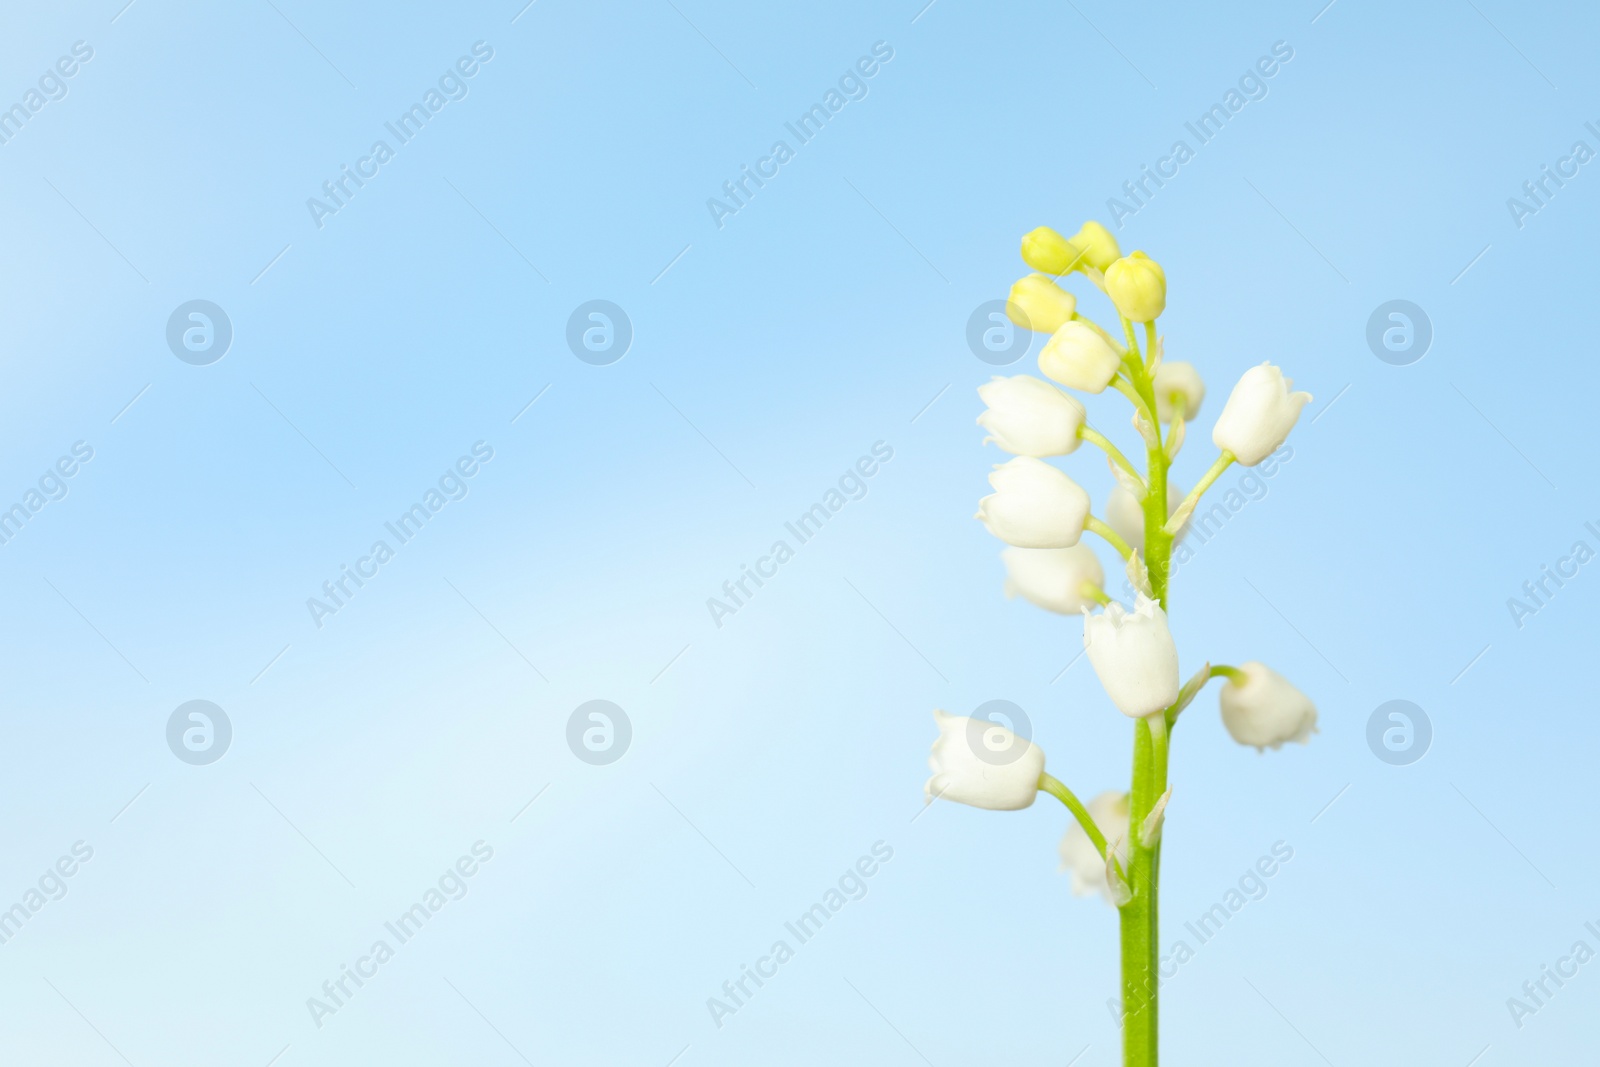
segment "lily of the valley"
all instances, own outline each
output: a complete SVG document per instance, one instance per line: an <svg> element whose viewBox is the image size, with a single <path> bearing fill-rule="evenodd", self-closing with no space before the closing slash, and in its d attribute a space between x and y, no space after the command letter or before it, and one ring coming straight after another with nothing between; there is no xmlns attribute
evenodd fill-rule
<svg viewBox="0 0 1600 1067"><path fill-rule="evenodd" d="M994 469L988 478L996 492L980 500L977 517L992 534L1011 545L1026 548L1064 548L1077 544L1090 514L1090 500L1086 491L1058 468L1032 456L1018 456Z"/></svg>
<svg viewBox="0 0 1600 1067"><path fill-rule="evenodd" d="M1000 553L1007 572L1004 588L1007 597L1020 595L1038 607L1065 615L1076 615L1098 603L1094 593L1103 588L1105 578L1103 568L1092 548L1081 543L1067 548L1038 549L1009 547Z"/></svg>
<svg viewBox="0 0 1600 1067"><path fill-rule="evenodd" d="M1061 869L1070 873L1072 893L1076 896L1086 896L1099 892L1109 904L1113 902L1111 890L1107 880L1106 863L1082 827L1074 820L1069 826L1060 843ZM1117 843L1116 855L1125 870L1128 864L1130 811L1129 794L1117 791L1107 791L1096 796L1085 805L1096 826L1108 844Z"/></svg>
<svg viewBox="0 0 1600 1067"><path fill-rule="evenodd" d="M985 808L1024 809L1040 791L1058 799L1072 819L1058 849L1074 895L1100 894L1118 910L1122 1000L1116 1003L1125 1067L1156 1067L1160 1042L1158 1002L1166 960L1159 952L1161 847L1180 826L1168 824L1175 774L1172 725L1209 682L1222 678L1221 718L1232 739L1258 749L1305 741L1316 731L1317 709L1306 695L1260 662L1234 666L1207 662L1182 682L1177 651L1166 613L1172 591L1174 545L1195 518L1205 494L1234 463L1255 466L1281 446L1310 398L1268 363L1247 371L1225 399L1212 436L1221 451L1185 496L1172 477L1206 399L1206 383L1192 363L1165 360L1166 343L1157 319L1164 317L1168 289L1163 267L1140 250L1124 256L1114 236L1098 223L1087 222L1072 236L1041 226L1022 237L1021 254L1032 274L1013 284L1005 310L1018 325L1047 333L1034 377L996 378L979 390L987 408L978 419L991 441L1015 456L989 474L993 490L980 504L978 518L1004 542L1005 592L1052 612L1082 614L1085 654L1111 704L1133 720L1132 792L1108 791L1085 803L1068 783L1044 771L1045 758L1021 726L937 712L939 731L925 792ZM1088 495L1051 457L1077 452L1080 439L1104 454L1114 481L1102 513L1090 514ZM1085 419L1084 396L1115 391L1129 402L1144 461ZM1105 590L1106 573L1084 534L1103 538L1125 562L1129 602L1115 602ZM1117 321L1097 325L1065 290L1074 276L1108 295Z"/></svg>
<svg viewBox="0 0 1600 1067"><path fill-rule="evenodd" d="M1078 447L1085 414L1083 404L1046 382L1026 374L1008 378L997 376L977 390L987 407L976 421L991 434L984 442L992 441L1007 452L1035 457L1067 455Z"/></svg>
<svg viewBox="0 0 1600 1067"><path fill-rule="evenodd" d="M1316 731L1317 711L1313 702L1282 676L1260 662L1252 661L1233 669L1219 695L1223 723L1236 742L1256 747L1259 751L1267 747L1277 749L1287 742L1308 743L1310 734Z"/></svg>
<svg viewBox="0 0 1600 1067"><path fill-rule="evenodd" d="M1043 274L1035 273L1018 280L1011 288L1006 308L1007 313L1011 320L1018 325L1036 332L1049 334L1054 332L1073 318L1077 301L1074 295L1056 285L1052 279Z"/></svg>
<svg viewBox="0 0 1600 1067"><path fill-rule="evenodd" d="M1115 350L1102 334L1086 322L1075 320L1065 323L1055 331L1040 353L1039 360L1040 370L1050 378L1071 388L1091 393L1102 393L1115 376L1122 360L1121 354Z"/></svg>
<svg viewBox="0 0 1600 1067"><path fill-rule="evenodd" d="M1177 700L1180 688L1178 656L1164 611L1152 600L1141 592L1131 613L1114 601L1100 613L1084 615L1084 641L1088 656L1108 696L1122 713L1135 719L1162 711Z"/></svg>
<svg viewBox="0 0 1600 1067"><path fill-rule="evenodd" d="M1308 392L1291 392L1292 380L1284 378L1281 368L1264 362L1245 372L1234 388L1213 430L1213 441L1217 447L1231 453L1240 465L1254 466L1281 446L1297 421L1302 408L1313 399Z"/></svg>
<svg viewBox="0 0 1600 1067"><path fill-rule="evenodd" d="M933 773L925 785L925 799L943 798L990 810L1017 810L1030 806L1036 798L1046 756L1038 746L996 723L935 710L934 715L940 731L932 746L929 765Z"/></svg>

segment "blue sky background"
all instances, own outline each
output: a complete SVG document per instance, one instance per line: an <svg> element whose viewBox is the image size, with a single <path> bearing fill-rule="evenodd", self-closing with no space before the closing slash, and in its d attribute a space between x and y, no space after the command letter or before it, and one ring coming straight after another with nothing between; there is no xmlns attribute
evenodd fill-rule
<svg viewBox="0 0 1600 1067"><path fill-rule="evenodd" d="M1505 1002L1596 925L1591 667L1598 578L1589 564L1519 628L1505 603L1600 523L1589 427L1600 378L1591 358L1598 163L1589 163L1519 228L1505 202L1582 140L1598 151L1593 15L1562 4L1239 4L1151 11L1102 3L725 5L707 1L323 6L276 0L220 8L114 0L8 11L0 38L0 106L19 100L79 40L94 54L0 151L6 218L0 496L9 507L80 440L94 455L0 552L5 718L0 904L17 900L79 840L94 854L0 951L0 1059L37 1064L608 1064L1117 1062L1115 914L1069 895L1055 853L1068 816L1049 799L1019 814L920 804L933 711L1008 699L1027 709L1052 771L1088 796L1126 781L1130 731L1080 659L1080 624L1001 597L999 546L971 517L997 451L979 446L975 388L993 372L965 344L967 317L1023 273L1016 242L1030 227L1113 220L1108 203L1281 40L1294 58L1116 234L1166 265L1168 357L1195 361L1211 388L1177 475L1186 486L1210 463L1209 427L1239 373L1270 358L1316 396L1279 471L1179 573L1171 612L1184 662L1267 660L1317 699L1322 727L1310 746L1260 756L1229 741L1209 690L1176 732L1162 903L1168 944L1279 840L1294 857L1164 989L1168 1064L1571 1063L1593 1046L1600 963L1588 964L1518 1029ZM880 440L894 457L738 614L714 626L705 603ZM705 1005L879 840L894 850L867 887L719 1030ZM494 450L467 487L320 629L305 606L478 441ZM480 840L494 857L320 1029L305 1004ZM705 205L880 41L894 51L855 99L719 229ZM320 229L305 204L481 40L494 57ZM194 298L225 308L235 335L224 359L194 367L166 347L167 317ZM593 298L624 307L635 337L621 361L595 367L566 347L568 315ZM1423 307L1435 336L1420 362L1390 366L1366 346L1368 316L1394 298ZM191 767L166 747L167 717L194 698L223 707L234 737L219 762ZM617 763L592 767L567 747L567 717L594 698L626 709L633 742ZM1424 708L1434 735L1421 761L1392 767L1367 747L1368 717L1392 698ZM1087 452L1065 464L1102 501L1110 476ZM1129 441L1121 398L1091 400L1095 423Z"/></svg>

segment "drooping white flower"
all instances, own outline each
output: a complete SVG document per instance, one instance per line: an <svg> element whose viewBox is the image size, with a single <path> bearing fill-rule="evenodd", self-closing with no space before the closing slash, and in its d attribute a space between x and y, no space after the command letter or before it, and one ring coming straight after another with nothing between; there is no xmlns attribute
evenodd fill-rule
<svg viewBox="0 0 1600 1067"><path fill-rule="evenodd" d="M1131 613L1114 601L1099 613L1085 615L1084 640L1089 658L1107 694L1122 713L1135 719L1161 711L1176 701L1180 688L1177 650L1163 610L1152 600L1141 592Z"/></svg>
<svg viewBox="0 0 1600 1067"><path fill-rule="evenodd" d="M1245 676L1242 681L1227 680L1220 693L1221 716L1225 727L1236 742L1261 749L1268 747L1276 749L1286 742L1308 743L1310 734L1316 732L1317 708L1308 697L1275 671L1255 660L1241 665L1238 669Z"/></svg>
<svg viewBox="0 0 1600 1067"><path fill-rule="evenodd" d="M1040 369L1046 376L1071 388L1091 393L1102 393L1115 376L1121 364L1121 356L1098 330L1084 321L1074 320L1065 323L1057 329L1041 351L1039 358Z"/></svg>
<svg viewBox="0 0 1600 1067"><path fill-rule="evenodd" d="M1313 399L1310 393L1291 392L1292 380L1285 378L1280 368L1265 362L1246 371L1234 388L1213 430L1213 440L1217 447L1232 453L1242 466L1254 466L1277 449L1285 440L1295 424L1303 407Z"/></svg>
<svg viewBox="0 0 1600 1067"><path fill-rule="evenodd" d="M1137 323L1154 321L1164 311L1166 299L1166 280L1162 267L1141 251L1136 251L1109 264L1105 272L1106 290L1122 317Z"/></svg>
<svg viewBox="0 0 1600 1067"><path fill-rule="evenodd" d="M1072 452L1081 444L1079 434L1086 415L1083 404L1046 382L1026 374L1009 378L996 376L977 390L987 407L976 421L991 434L984 442L993 441L1009 453L1038 457L1064 455Z"/></svg>
<svg viewBox="0 0 1600 1067"><path fill-rule="evenodd" d="M991 533L1011 545L1028 548L1063 548L1077 544L1089 515L1090 500L1086 491L1059 469L1035 457L1019 456L994 468L988 479L996 492L981 499L977 516Z"/></svg>
<svg viewBox="0 0 1600 1067"><path fill-rule="evenodd" d="M1061 869L1070 872L1072 893L1076 896L1086 896L1099 892L1107 903L1114 903L1106 875L1106 864L1082 827L1074 818L1060 842ZM1108 846L1119 842L1116 853L1125 871L1129 861L1130 796L1120 791L1108 791L1097 795L1085 805Z"/></svg>
<svg viewBox="0 0 1600 1067"><path fill-rule="evenodd" d="M1114 486L1107 500L1105 520L1129 545L1142 550L1144 543L1144 519L1141 501L1122 484ZM1170 516L1184 499L1184 491L1170 480L1167 486L1167 511ZM1187 530L1187 525L1179 533L1175 541L1179 540Z"/></svg>
<svg viewBox="0 0 1600 1067"><path fill-rule="evenodd" d="M1162 423L1170 423L1178 409L1177 401L1181 400L1184 420L1194 420L1205 395L1205 386L1197 370L1192 363L1180 361L1162 363L1155 371L1153 382L1158 417Z"/></svg>
<svg viewBox="0 0 1600 1067"><path fill-rule="evenodd" d="M925 785L925 799L943 798L990 810L1018 810L1032 805L1046 762L1042 749L995 722L954 715L938 709L934 713L940 732L932 746L929 765L933 773Z"/></svg>
<svg viewBox="0 0 1600 1067"><path fill-rule="evenodd" d="M1008 597L1020 595L1039 607L1058 613L1076 615L1098 602L1085 593L1085 588L1102 589L1104 584L1104 570L1094 551L1081 543L1067 548L1038 549L1009 547L1000 553L1007 571L1004 591Z"/></svg>
<svg viewBox="0 0 1600 1067"><path fill-rule="evenodd" d="M1074 295L1058 286L1050 277L1038 272L1021 278L1011 287L1006 308L1008 316L1014 323L1032 331L1049 334L1054 332L1074 316L1076 299Z"/></svg>

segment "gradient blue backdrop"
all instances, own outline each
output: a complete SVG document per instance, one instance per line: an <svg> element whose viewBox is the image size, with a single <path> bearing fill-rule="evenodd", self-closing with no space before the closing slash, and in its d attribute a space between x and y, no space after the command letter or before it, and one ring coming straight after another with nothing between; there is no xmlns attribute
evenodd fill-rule
<svg viewBox="0 0 1600 1067"><path fill-rule="evenodd" d="M1183 5L671 2L340 5L105 0L6 12L0 40L0 107L17 101L80 40L94 55L0 150L5 341L0 496L9 507L80 440L94 455L0 552L6 751L0 783L0 907L18 900L79 840L94 854L0 951L0 1059L17 1064L962 1064L1116 1064L1114 913L1069 895L1054 850L1068 819L1053 801L1013 815L920 803L933 711L1007 698L1027 709L1052 770L1087 795L1126 781L1130 730L1079 659L1080 625L1001 597L998 546L971 517L996 451L979 445L975 388L994 371L967 348L967 317L1022 272L1016 241L1030 227L1113 219L1107 203L1280 41L1294 52L1256 99L1116 233L1166 264L1168 356L1198 363L1212 387L1177 475L1189 485L1210 460L1209 426L1239 372L1270 358L1316 395L1277 474L1177 576L1172 615L1185 663L1263 658L1316 697L1323 729L1310 745L1261 756L1228 740L1208 691L1178 729L1165 857L1165 943L1281 840L1294 857L1165 987L1163 1027L1169 1064L1570 1064L1593 1052L1600 963L1591 963L1518 1029L1505 1003L1597 921L1592 668L1599 577L1583 570L1519 628L1505 603L1600 520L1589 423L1600 384L1591 355L1599 176L1586 167L1519 228L1505 204L1598 120L1594 13L1500 0ZM315 626L305 603L480 440L494 459L336 615ZM738 614L714 626L705 603L880 440L894 457ZM714 1026L705 1004L879 840L894 857L738 1014ZM494 57L344 208L317 227L305 204L480 40ZM479 840L494 858L335 1014L314 1024L306 1003ZM720 228L706 206L879 41L894 54L835 118ZM166 347L168 315L193 298L224 307L235 337L219 363L190 366ZM635 337L619 363L582 363L564 340L569 314L592 298L624 307ZM167 748L168 715L193 698L225 708L234 738L220 762L190 767ZM1367 318L1391 298L1423 307L1435 332L1425 359L1394 367L1368 349ZM592 698L624 707L634 735L620 762L591 767L567 747L567 717ZM1434 727L1424 759L1391 767L1367 747L1368 716L1391 698L1418 703ZM1127 442L1122 399L1108 393L1090 417ZM1067 464L1103 500L1110 476L1086 453Z"/></svg>

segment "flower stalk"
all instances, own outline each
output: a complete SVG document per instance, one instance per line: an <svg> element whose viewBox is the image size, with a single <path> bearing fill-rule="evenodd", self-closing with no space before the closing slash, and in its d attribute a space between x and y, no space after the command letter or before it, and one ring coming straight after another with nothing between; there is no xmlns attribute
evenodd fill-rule
<svg viewBox="0 0 1600 1067"><path fill-rule="evenodd" d="M1125 1067L1156 1067L1158 1060L1159 840L1151 844L1134 835L1128 873L1133 897L1119 910ZM1143 553L1153 597L1166 612L1173 536L1167 530L1167 475L1171 461L1161 441L1159 420L1154 422L1156 441L1147 448L1147 493L1143 503L1145 538ZM1169 732L1164 711L1136 722L1130 808L1130 826L1141 827L1158 799L1166 791ZM1135 362L1135 387L1149 412L1157 410L1151 383L1141 364ZM1150 347L1154 349L1154 322L1147 324ZM1134 337L1132 324L1123 320L1131 342Z"/></svg>
<svg viewBox="0 0 1600 1067"><path fill-rule="evenodd" d="M1204 494L1231 465L1255 466L1282 444L1310 398L1268 362L1249 369L1235 386L1212 432L1219 455L1187 497L1171 485L1170 470L1205 397L1205 385L1192 363L1167 360L1156 321L1167 307L1164 268L1140 251L1124 256L1110 232L1090 221L1070 239L1044 226L1023 238L1022 257L1036 272L1013 286L1009 308L1015 322L1052 334L1039 356L1040 370L1058 385L1091 395L1113 389L1128 399L1146 458L1143 472L1110 438L1088 426L1084 405L1047 383L1025 376L995 380L979 390L988 407L979 420L997 445L1016 456L989 476L996 492L981 501L978 518L1008 546L1006 592L1063 616L1083 615L1085 651L1112 705L1134 721L1130 789L1102 792L1085 805L1068 785L1044 771L1044 752L1029 739L987 721L936 713L940 728L924 793L994 810L1017 810L1043 791L1059 799L1074 818L1059 847L1076 896L1098 893L1118 909L1124 1067L1157 1067L1159 1048L1159 874L1169 803L1170 737L1177 719L1211 678L1225 679L1219 699L1222 723L1236 742L1259 749L1306 741L1316 729L1316 707L1304 693L1263 663L1204 665L1180 685L1179 654L1167 621L1173 547ZM1106 454L1117 482L1102 519L1092 514L1087 491L1044 459L1071 453L1085 440ZM1114 304L1126 345L1078 310L1075 297L1054 283L1075 272L1086 276ZM1090 546L1079 542L1083 532L1095 533L1120 554L1137 597L1131 611L1104 591L1104 573Z"/></svg>
<svg viewBox="0 0 1600 1067"><path fill-rule="evenodd" d="M1128 559L1132 554L1133 550L1119 534L1103 521L1091 514L1085 522L1084 529L1098 535L1114 548L1123 559Z"/></svg>
<svg viewBox="0 0 1600 1067"><path fill-rule="evenodd" d="M1086 807L1066 785L1048 773L1041 773L1038 790L1050 793L1069 809L1103 859L1107 846L1106 840Z"/></svg>
<svg viewBox="0 0 1600 1067"><path fill-rule="evenodd" d="M1143 485L1143 479L1139 472L1114 443L1087 425L1083 425L1079 431L1079 437L1102 449L1113 463L1130 477L1136 484Z"/></svg>

